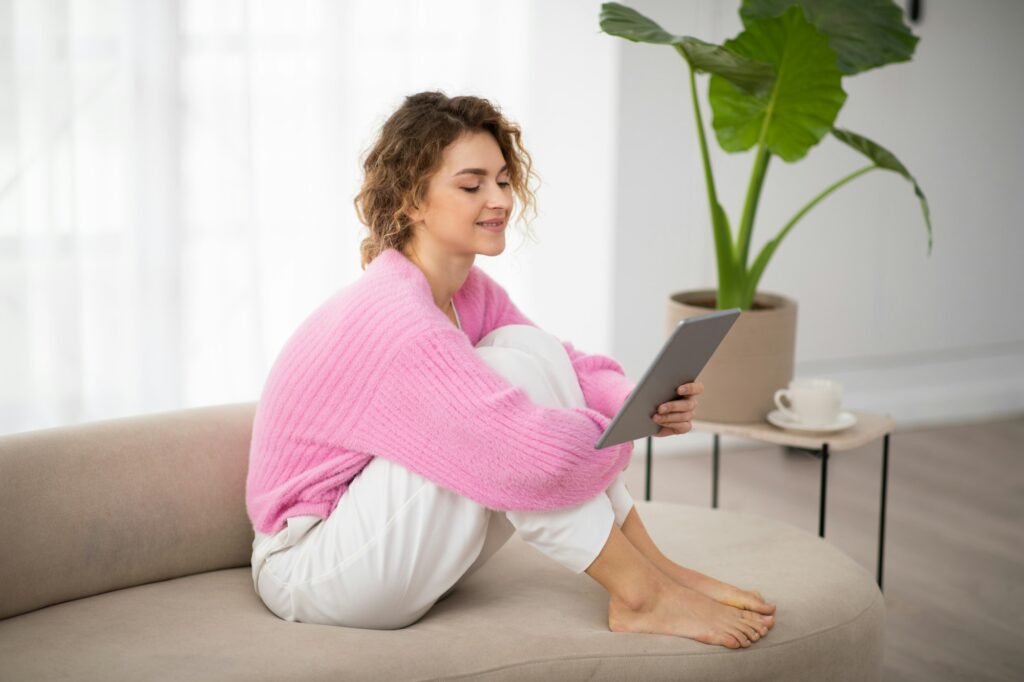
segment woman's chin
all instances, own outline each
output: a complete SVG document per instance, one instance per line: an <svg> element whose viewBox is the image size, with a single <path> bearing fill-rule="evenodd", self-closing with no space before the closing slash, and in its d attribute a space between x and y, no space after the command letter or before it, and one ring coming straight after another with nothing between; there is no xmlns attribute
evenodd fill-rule
<svg viewBox="0 0 1024 682"><path fill-rule="evenodd" d="M478 250L479 254L491 256L498 255L505 250L505 240L503 237L499 239L491 239L489 243L481 245Z"/></svg>

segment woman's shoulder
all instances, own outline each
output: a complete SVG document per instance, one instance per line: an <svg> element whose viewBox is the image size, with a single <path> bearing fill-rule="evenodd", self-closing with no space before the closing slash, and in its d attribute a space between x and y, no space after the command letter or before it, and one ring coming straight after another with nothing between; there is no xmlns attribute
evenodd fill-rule
<svg viewBox="0 0 1024 682"><path fill-rule="evenodd" d="M372 273L368 270L359 278L334 292L313 309L300 323L292 334L289 345L302 344L328 336L335 341L371 341L375 337L395 338L400 329L421 326L428 315L420 300L422 296L412 280L401 277L391 276L378 270Z"/></svg>

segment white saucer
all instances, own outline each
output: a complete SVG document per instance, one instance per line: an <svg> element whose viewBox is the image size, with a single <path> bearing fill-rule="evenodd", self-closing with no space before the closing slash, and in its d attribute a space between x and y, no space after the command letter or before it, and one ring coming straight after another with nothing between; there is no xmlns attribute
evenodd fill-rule
<svg viewBox="0 0 1024 682"><path fill-rule="evenodd" d="M856 415L848 411L841 411L836 419L832 424L821 426L810 426L794 421L778 409L768 412L766 417L769 422L778 427L783 429L807 432L831 432L843 430L852 426L857 422Z"/></svg>

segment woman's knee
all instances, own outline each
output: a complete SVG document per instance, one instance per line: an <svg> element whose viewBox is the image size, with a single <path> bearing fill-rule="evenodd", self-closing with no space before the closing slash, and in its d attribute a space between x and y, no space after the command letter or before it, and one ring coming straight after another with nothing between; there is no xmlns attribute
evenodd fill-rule
<svg viewBox="0 0 1024 682"><path fill-rule="evenodd" d="M556 337L544 330L533 325L519 324L498 326L479 340L477 347L484 346L541 347L557 347L562 348L561 343Z"/></svg>
<svg viewBox="0 0 1024 682"><path fill-rule="evenodd" d="M536 327L529 325L508 325L495 329L481 340L476 347L478 354L493 368L511 382L525 389L532 402L549 407L576 407L586 405L579 381L565 347L556 337Z"/></svg>

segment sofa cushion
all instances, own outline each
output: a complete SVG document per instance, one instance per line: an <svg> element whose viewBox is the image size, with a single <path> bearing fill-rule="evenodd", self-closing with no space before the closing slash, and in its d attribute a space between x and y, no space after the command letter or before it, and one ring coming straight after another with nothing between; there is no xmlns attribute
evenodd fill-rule
<svg viewBox="0 0 1024 682"><path fill-rule="evenodd" d="M254 536L245 508L245 483L256 402L170 411L0 436L0 537L5 556L0 563L0 618L68 600L117 589L217 569L248 565Z"/></svg>
<svg viewBox="0 0 1024 682"><path fill-rule="evenodd" d="M749 514L664 503L637 502L638 511L659 547L676 561L742 587L757 589L777 605L777 624L764 639L745 649L727 649L673 636L609 632L607 625L607 593L586 575L574 575L514 536L480 569L416 623L402 630L380 631L286 622L269 612L254 591L249 568L214 571L80 599L0 621L0 679L153 680L340 680L345 679L414 680L469 677L488 680L880 680L885 612L883 597L868 572L826 541L787 524Z"/></svg>

